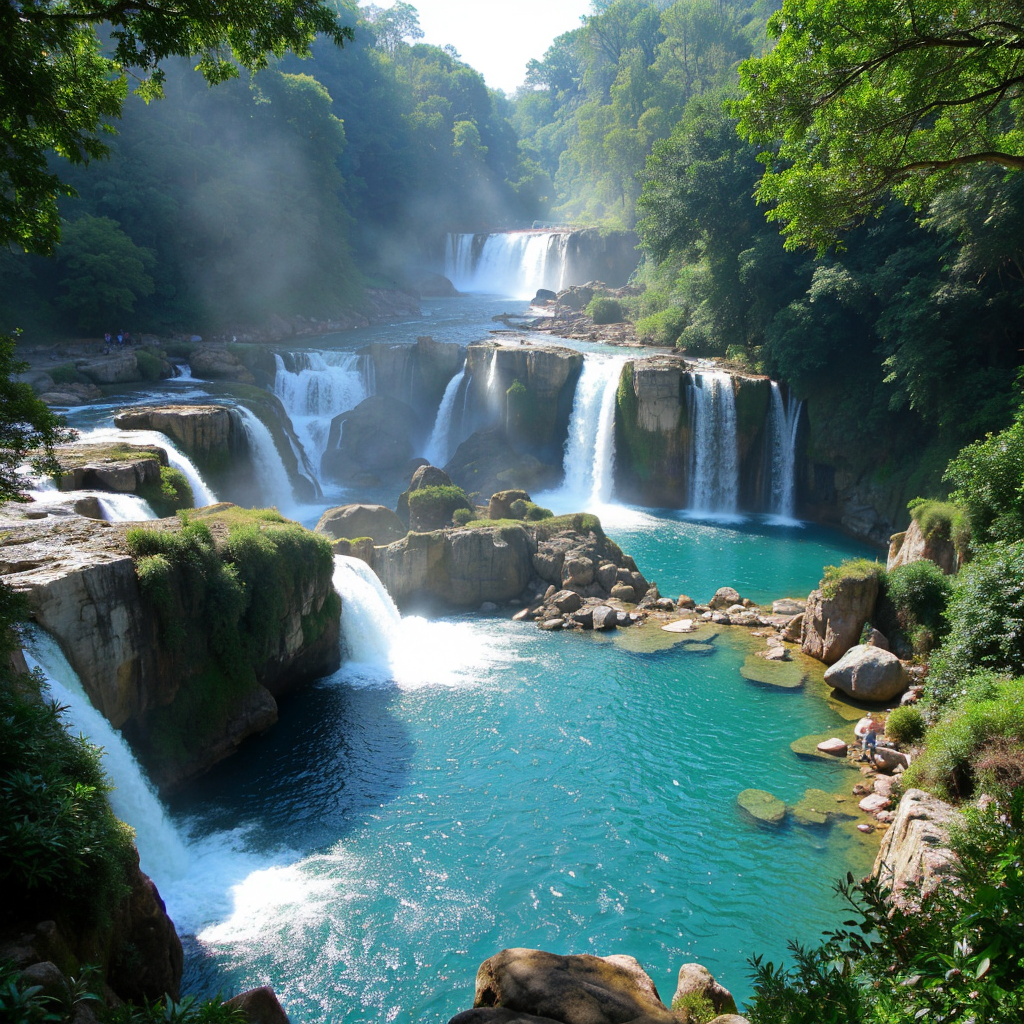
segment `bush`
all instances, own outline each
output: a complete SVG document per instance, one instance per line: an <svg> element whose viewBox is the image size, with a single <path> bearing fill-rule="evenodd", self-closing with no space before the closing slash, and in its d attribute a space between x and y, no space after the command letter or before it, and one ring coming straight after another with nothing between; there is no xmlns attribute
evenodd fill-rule
<svg viewBox="0 0 1024 1024"><path fill-rule="evenodd" d="M58 384L89 383L89 379L82 374L75 368L73 364L68 363L53 368L48 371L48 374L54 382Z"/></svg>
<svg viewBox="0 0 1024 1024"><path fill-rule="evenodd" d="M947 627L944 615L952 586L951 578L945 575L936 564L925 558L896 568L887 573L885 583L885 597L898 631L911 642L916 654L924 656L945 633Z"/></svg>
<svg viewBox="0 0 1024 1024"><path fill-rule="evenodd" d="M874 577L878 579L880 584L884 584L886 575L885 568L878 562L863 558L843 561L839 566L824 566L823 575L819 585L825 599L833 599L837 595L839 587L842 581L847 579L856 580L865 580Z"/></svg>
<svg viewBox="0 0 1024 1024"><path fill-rule="evenodd" d="M938 539L952 542L960 554L966 552L970 539L970 527L967 515L959 506L952 503L926 499L918 497L910 501L907 506L912 518L918 525L924 537L929 540Z"/></svg>
<svg viewBox="0 0 1024 1024"><path fill-rule="evenodd" d="M596 325L603 325L623 322L622 308L618 300L603 296L594 296L584 309L591 318Z"/></svg>
<svg viewBox="0 0 1024 1024"><path fill-rule="evenodd" d="M160 466L160 484L151 484L140 489L139 493L150 505L157 516L162 518L171 516L183 509L190 509L194 507L194 496L187 478L183 472L174 467Z"/></svg>
<svg viewBox="0 0 1024 1024"><path fill-rule="evenodd" d="M951 580L951 591L945 615L949 632L932 658L928 687L929 701L940 707L957 696L961 681L980 669L1008 675L1024 674L1024 543L988 545Z"/></svg>
<svg viewBox="0 0 1024 1024"><path fill-rule="evenodd" d="M553 517L552 511L527 500L518 499L509 506L511 518L518 520L539 521Z"/></svg>
<svg viewBox="0 0 1024 1024"><path fill-rule="evenodd" d="M686 1011L686 1020L692 1024L710 1024L718 1015L710 999L701 992L689 992L673 1000L670 1008L675 1011Z"/></svg>
<svg viewBox="0 0 1024 1024"><path fill-rule="evenodd" d="M250 1018L241 1008L227 1005L219 995L209 1000L188 996L176 1003L168 995L161 999L139 1005L121 1004L110 1011L106 1018L106 1024L249 1024Z"/></svg>
<svg viewBox="0 0 1024 1024"><path fill-rule="evenodd" d="M889 714L886 720L885 734L899 744L904 745L915 743L925 735L925 722L921 711L914 705L895 707Z"/></svg>
<svg viewBox="0 0 1024 1024"><path fill-rule="evenodd" d="M464 527L475 518L476 513L473 509L459 508L454 512L452 517L453 521L456 526Z"/></svg>
<svg viewBox="0 0 1024 1024"><path fill-rule="evenodd" d="M154 353L146 349L140 349L135 352L138 370L145 381L154 381L162 379L167 373L167 365L164 360Z"/></svg>
<svg viewBox="0 0 1024 1024"><path fill-rule="evenodd" d="M422 488L409 493L410 524L415 524L414 529L439 529L452 521L453 515L459 509L473 510L473 506L462 489L452 485L436 485Z"/></svg>
<svg viewBox="0 0 1024 1024"><path fill-rule="evenodd" d="M636 322L636 334L641 340L668 347L674 347L681 337L688 322L688 314L686 308L679 306L671 306L640 319Z"/></svg>

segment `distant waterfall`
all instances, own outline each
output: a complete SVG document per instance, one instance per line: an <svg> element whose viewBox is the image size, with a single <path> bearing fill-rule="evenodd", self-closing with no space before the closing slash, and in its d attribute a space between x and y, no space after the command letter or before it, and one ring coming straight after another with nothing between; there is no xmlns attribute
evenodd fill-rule
<svg viewBox="0 0 1024 1024"><path fill-rule="evenodd" d="M739 484L739 466L735 393L732 377L721 371L700 370L693 373L693 386L689 389L691 401L690 415L693 456L689 507L692 511L731 514L737 511Z"/></svg>
<svg viewBox="0 0 1024 1024"><path fill-rule="evenodd" d="M281 356L275 353L276 371L273 391L281 400L311 466L318 473L322 455L326 449L332 418L351 409L373 393L372 363L353 352L313 351L291 355L296 370L289 370Z"/></svg>
<svg viewBox="0 0 1024 1024"><path fill-rule="evenodd" d="M253 476L257 482L262 501L277 506L290 504L293 500L293 491L289 475L269 429L253 412L244 406L237 406L248 445L252 466Z"/></svg>
<svg viewBox="0 0 1024 1024"><path fill-rule="evenodd" d="M771 381L770 429L771 443L771 495L770 510L773 514L789 519L795 518L795 477L797 433L803 404L790 395L788 402L784 401L780 385L775 381Z"/></svg>
<svg viewBox="0 0 1024 1024"><path fill-rule="evenodd" d="M79 432L78 444L109 443L115 441L143 445L152 445L163 449L167 454L169 464L183 473L187 478L193 493L195 506L199 507L217 503L218 499L207 485L193 463L173 445L171 441L162 433L150 430L123 430L116 428L97 428L92 430Z"/></svg>
<svg viewBox="0 0 1024 1024"><path fill-rule="evenodd" d="M589 505L606 504L612 500L614 484L614 427L617 386L626 357L606 358L586 355L575 393L564 457L565 491Z"/></svg>
<svg viewBox="0 0 1024 1024"><path fill-rule="evenodd" d="M188 868L189 855L183 840L171 821L127 744L120 734L90 702L77 676L53 638L37 629L30 629L26 638L26 659L30 667L41 669L52 697L68 709L65 717L73 733L83 735L92 743L103 748L102 765L114 787L108 796L115 815L135 828L142 870L162 881L183 876Z"/></svg>
<svg viewBox="0 0 1024 1024"><path fill-rule="evenodd" d="M449 382L445 390L424 455L431 464L440 467L447 463L451 447L452 419L454 410L459 392L466 378L466 363L462 368Z"/></svg>
<svg viewBox="0 0 1024 1024"><path fill-rule="evenodd" d="M568 286L568 233L551 231L515 231L490 234L449 234L446 241L445 274L459 291L481 293L520 298L531 298L540 287L557 291Z"/></svg>

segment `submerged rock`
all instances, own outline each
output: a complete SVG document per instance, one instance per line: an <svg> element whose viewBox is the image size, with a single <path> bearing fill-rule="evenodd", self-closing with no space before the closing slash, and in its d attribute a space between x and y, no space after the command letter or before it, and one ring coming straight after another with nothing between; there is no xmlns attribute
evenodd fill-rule
<svg viewBox="0 0 1024 1024"><path fill-rule="evenodd" d="M784 802L769 792L758 789L745 789L737 797L737 803L741 809L758 822L770 824L777 824L783 821L786 815L786 806Z"/></svg>

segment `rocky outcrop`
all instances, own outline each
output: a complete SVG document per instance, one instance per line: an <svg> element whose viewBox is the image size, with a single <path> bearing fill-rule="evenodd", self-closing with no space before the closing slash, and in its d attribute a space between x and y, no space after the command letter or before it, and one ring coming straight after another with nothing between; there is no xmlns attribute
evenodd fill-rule
<svg viewBox="0 0 1024 1024"><path fill-rule="evenodd" d="M242 993L225 1001L225 1005L241 1011L252 1024L289 1024L289 1019L272 988L268 986L263 986Z"/></svg>
<svg viewBox="0 0 1024 1024"><path fill-rule="evenodd" d="M321 461L322 476L347 484L377 484L393 480L405 471L414 454L413 440L420 423L413 409L394 398L375 395L366 399L354 408L337 416L332 420L326 449Z"/></svg>
<svg viewBox="0 0 1024 1024"><path fill-rule="evenodd" d="M57 481L58 488L63 491L94 490L139 494L148 488L160 486L160 467L168 465L167 453L161 448L155 446L116 444L69 445L56 448L55 453L62 472Z"/></svg>
<svg viewBox="0 0 1024 1024"><path fill-rule="evenodd" d="M247 737L277 721L276 696L334 670L339 665L339 621L327 611L338 606L328 563L325 573L309 571L301 588L282 599L279 618L273 620L274 634L246 686L233 685L230 699L218 704L219 716L194 723L186 717L191 741L168 753L169 735L157 735L168 720L178 699L195 702L205 687L220 685L211 670L207 645L208 622L188 619L188 605L182 606L180 626L190 641L180 650L163 642L157 609L144 596L125 539L126 525L68 517L30 522L13 519L0 523L0 578L27 597L34 620L58 641L94 706L125 735L157 784L166 790L198 774L234 750ZM244 513L222 504L192 513L221 538ZM180 530L178 519L147 523L155 529Z"/></svg>
<svg viewBox="0 0 1024 1024"><path fill-rule="evenodd" d="M869 574L862 578L850 576L830 583L827 591L823 589L815 590L809 595L802 623L801 648L804 653L828 664L834 664L852 647L857 644L866 623L873 614L878 595L879 583L877 574Z"/></svg>
<svg viewBox="0 0 1024 1024"><path fill-rule="evenodd" d="M315 532L323 534L333 540L344 539L370 538L374 545L387 545L404 537L407 531L404 525L395 512L385 506L365 504L352 504L328 509L322 514L315 528Z"/></svg>
<svg viewBox="0 0 1024 1024"><path fill-rule="evenodd" d="M436 413L448 383L462 367L466 359L467 347L456 344L437 342L429 336L420 336L413 345L373 343L358 351L372 363L375 394L397 400L412 408L421 419L431 422Z"/></svg>
<svg viewBox="0 0 1024 1024"><path fill-rule="evenodd" d="M152 430L168 435L188 456L207 463L212 457L239 450L244 444L244 433L237 412L226 406L170 404L169 405L132 407L120 410L114 417L114 426L126 430Z"/></svg>
<svg viewBox="0 0 1024 1024"><path fill-rule="evenodd" d="M925 537L917 521L913 519L905 532L896 534L891 537L886 567L887 571L917 561L927 559L939 566L946 575L954 574L959 569L960 559L955 546L951 541L940 536Z"/></svg>
<svg viewBox="0 0 1024 1024"><path fill-rule="evenodd" d="M470 495L485 499L495 492L512 489L539 491L556 484L562 475L561 463L543 463L533 455L521 455L510 443L502 427L476 431L460 445L444 469L453 482Z"/></svg>
<svg viewBox="0 0 1024 1024"><path fill-rule="evenodd" d="M694 995L702 997L710 1003L717 1014L737 1014L737 1008L734 998L728 989L718 983L708 969L699 963L689 963L681 966L678 976L677 986L672 1002L673 1007L687 996Z"/></svg>
<svg viewBox="0 0 1024 1024"><path fill-rule="evenodd" d="M873 644L862 644L853 647L825 671L824 679L827 684L860 701L876 703L884 703L892 700L906 689L909 680L903 665L897 657L887 650Z"/></svg>
<svg viewBox="0 0 1024 1024"><path fill-rule="evenodd" d="M225 381L252 384L256 382L255 376L227 346L219 345L201 345L192 350L189 356L189 362L193 376L202 380Z"/></svg>
<svg viewBox="0 0 1024 1024"><path fill-rule="evenodd" d="M957 860L949 845L948 828L961 817L952 806L919 789L910 789L902 797L893 822L883 838L874 866L874 875L890 888L897 900L909 884L919 886L922 894L930 892L954 871Z"/></svg>
<svg viewBox="0 0 1024 1024"><path fill-rule="evenodd" d="M135 353L128 351L105 356L97 356L76 361L75 368L78 372L96 384L113 384L137 382L142 380Z"/></svg>

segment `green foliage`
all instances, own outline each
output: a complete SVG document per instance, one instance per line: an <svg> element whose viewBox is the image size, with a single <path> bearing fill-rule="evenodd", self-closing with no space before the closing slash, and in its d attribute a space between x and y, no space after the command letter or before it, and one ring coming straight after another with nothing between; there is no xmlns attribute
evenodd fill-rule
<svg viewBox="0 0 1024 1024"><path fill-rule="evenodd" d="M115 818L105 797L110 788L101 768L99 751L83 739L70 736L63 723L62 709L56 702L43 700L39 695L40 680L16 680L7 669L0 685L0 801L5 811L0 817L0 880L5 892L3 918L14 923L23 912L69 919L77 925L108 926L120 901L127 895L129 873L134 864L133 831Z"/></svg>
<svg viewBox="0 0 1024 1024"><path fill-rule="evenodd" d="M945 634L946 626L944 615L953 581L936 564L927 559L921 559L895 568L886 574L885 597L891 607L898 630L912 642L917 654L923 655Z"/></svg>
<svg viewBox="0 0 1024 1024"><path fill-rule="evenodd" d="M950 463L944 478L953 485L952 500L966 511L974 542L978 544L994 541L1012 541L1024 539L1024 418L1019 415L1011 426L997 434L989 434L964 448Z"/></svg>
<svg viewBox="0 0 1024 1024"><path fill-rule="evenodd" d="M437 529L451 522L455 512L460 509L472 511L474 507L463 490L453 485L436 485L421 488L409 494L409 506L411 519L432 529Z"/></svg>
<svg viewBox="0 0 1024 1024"><path fill-rule="evenodd" d="M886 717L885 735L902 745L915 743L925 735L925 724L924 717L919 709L913 705L895 707Z"/></svg>
<svg viewBox="0 0 1024 1024"><path fill-rule="evenodd" d="M461 527L467 526L474 518L476 514L475 509L459 508L453 513L452 518L454 525Z"/></svg>
<svg viewBox="0 0 1024 1024"><path fill-rule="evenodd" d="M624 318L622 308L618 300L603 296L594 296L584 309L587 315L591 317L595 325L602 325L622 322Z"/></svg>
<svg viewBox="0 0 1024 1024"><path fill-rule="evenodd" d="M70 1024L76 1016L93 1016L87 1004L100 1002L100 998L93 990L99 987L95 969L87 967L78 978L68 978L69 990L64 998L46 994L41 986L28 984L12 961L0 961L0 1020L10 1024ZM76 1013L80 1008L86 1012L82 1014Z"/></svg>
<svg viewBox="0 0 1024 1024"><path fill-rule="evenodd" d="M961 696L962 681L979 670L1015 675L1024 673L1024 542L992 544L985 548L952 579L952 588L946 613L949 632L932 658L927 691L929 700L939 707Z"/></svg>
<svg viewBox="0 0 1024 1024"><path fill-rule="evenodd" d="M819 585L823 595L826 599L831 600L835 598L841 584L844 580L863 581L873 578L878 579L880 584L884 584L886 576L885 567L879 563L865 558L844 560L839 566L824 566L823 575Z"/></svg>
<svg viewBox="0 0 1024 1024"><path fill-rule="evenodd" d="M167 364L162 358L153 352L146 349L140 349L135 352L138 369L144 380L155 381L164 378L167 374Z"/></svg>
<svg viewBox="0 0 1024 1024"><path fill-rule="evenodd" d="M88 379L76 369L73 364L68 363L53 368L48 371L49 375L54 382L58 384L88 383Z"/></svg>
<svg viewBox="0 0 1024 1024"><path fill-rule="evenodd" d="M168 517L183 509L194 508L194 496L187 478L183 472L175 467L160 466L160 484L152 484L141 487L138 494L147 501L159 518Z"/></svg>
<svg viewBox="0 0 1024 1024"><path fill-rule="evenodd" d="M671 305L663 309L636 320L635 328L638 338L661 346L674 347L681 336L689 318L685 306Z"/></svg>
<svg viewBox="0 0 1024 1024"><path fill-rule="evenodd" d="M842 1024L894 1024L919 1020L997 1022L1020 1019L1024 1003L1024 789L982 813L968 808L966 828L953 831L953 847L959 859L954 884L941 884L931 894L916 899L912 888L900 894L906 902L894 904L883 881L869 879L855 885L852 874L837 887L852 918L813 949L790 943L794 966L774 965L757 956L751 961L754 995L744 1012L752 1024L801 1024L826 1020Z"/></svg>
<svg viewBox="0 0 1024 1024"><path fill-rule="evenodd" d="M924 537L929 540L938 539L952 542L958 551L962 553L966 552L970 537L970 526L966 513L954 503L926 499L918 497L910 501L907 506L912 518L918 525Z"/></svg>
<svg viewBox="0 0 1024 1024"><path fill-rule="evenodd" d="M193 996L186 996L179 1002L173 1001L169 995L161 999L145 1002L141 1005L126 1003L112 1009L106 1017L106 1024L244 1024L251 1019L241 1008L229 1006L220 996L204 1000Z"/></svg>
<svg viewBox="0 0 1024 1024"><path fill-rule="evenodd" d="M672 1011L685 1011L687 1015L685 1019L693 1024L709 1024L718 1014L709 998L699 992L689 992L673 1000L671 1006Z"/></svg>
<svg viewBox="0 0 1024 1024"><path fill-rule="evenodd" d="M915 0L909 11L901 5L840 7L831 0L787 0L768 23L768 35L776 44L763 55L740 65L740 81L748 95L734 106L743 136L759 146L767 168L756 190L759 201L773 205L768 218L783 222L789 247L810 246L824 252L849 225L878 211L890 191L920 208L938 193L963 186L974 164L987 162L1018 171L1024 170L1024 126L1016 84L1022 71L1017 43L1024 30L1019 4L1012 0L991 0L983 5L951 6L943 0Z"/></svg>
<svg viewBox="0 0 1024 1024"><path fill-rule="evenodd" d="M510 511L513 519L533 521L538 521L546 519L553 518L553 513L548 509L542 507L532 502L521 499L518 499L510 504Z"/></svg>

